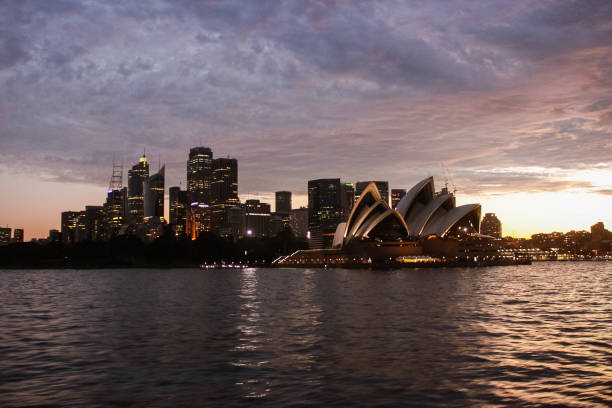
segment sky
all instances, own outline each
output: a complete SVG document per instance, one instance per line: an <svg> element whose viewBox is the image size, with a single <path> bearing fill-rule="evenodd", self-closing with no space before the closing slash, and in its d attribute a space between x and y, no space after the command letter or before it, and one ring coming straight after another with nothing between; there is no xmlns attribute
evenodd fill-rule
<svg viewBox="0 0 612 408"><path fill-rule="evenodd" d="M612 1L600 1L324 1L312 0L278 1L165 0L137 1L11 0L0 2L0 225L25 229L25 238L46 237L50 228L60 228L60 212L103 204L114 160L127 170L146 149L153 170L166 163L166 186L185 185L188 148L208 145L216 156L238 158L240 199L257 198L273 203L273 191L292 190L295 207L306 204L307 179L340 177L343 181L388 180L391 188L408 188L427 176L434 176L437 189L446 183L456 190L458 204L477 202L502 220L504 235L529 237L532 233L586 229L599 220L612 228Z"/></svg>

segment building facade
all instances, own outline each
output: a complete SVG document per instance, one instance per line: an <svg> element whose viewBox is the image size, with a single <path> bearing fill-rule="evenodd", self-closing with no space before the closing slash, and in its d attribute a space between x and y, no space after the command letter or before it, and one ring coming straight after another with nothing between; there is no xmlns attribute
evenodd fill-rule
<svg viewBox="0 0 612 408"><path fill-rule="evenodd" d="M11 239L11 233L12 229L7 227L8 228L0 228L0 245L5 245L10 243Z"/></svg>
<svg viewBox="0 0 612 408"><path fill-rule="evenodd" d="M495 213L486 213L483 218L481 222L480 231L481 234L490 236L496 238L502 238L502 225L500 220L496 217Z"/></svg>
<svg viewBox="0 0 612 408"><path fill-rule="evenodd" d="M395 209L397 205L405 195L407 190L403 189L392 189L391 192L391 207Z"/></svg>
<svg viewBox="0 0 612 408"><path fill-rule="evenodd" d="M288 216L291 212L292 208L292 193L289 191L276 191L275 194L275 212L280 215L284 215Z"/></svg>
<svg viewBox="0 0 612 408"><path fill-rule="evenodd" d="M267 236L269 232L271 212L270 211L270 204L259 202L261 201L256 199L246 200L244 205L245 213L245 236L256 237Z"/></svg>
<svg viewBox="0 0 612 408"><path fill-rule="evenodd" d="M314 249L318 249L331 247L335 231L338 225L341 221L342 205L340 179L320 179L308 181L308 207L309 211L308 220L308 225L310 233L310 247Z"/></svg>
<svg viewBox="0 0 612 408"><path fill-rule="evenodd" d="M206 147L195 147L190 149L189 156L187 163L187 190L190 196L190 201L199 203L210 204L211 200L212 166L213 154L210 148Z"/></svg>
<svg viewBox="0 0 612 408"><path fill-rule="evenodd" d="M164 218L164 200L165 178L165 166L162 166L158 172L147 179L144 184L144 218L153 217Z"/></svg>
<svg viewBox="0 0 612 408"><path fill-rule="evenodd" d="M128 195L127 199L128 203L128 216L136 223L142 223L144 216L144 184L149 177L149 165L146 156L144 155L138 160L140 161L128 171Z"/></svg>
<svg viewBox="0 0 612 408"><path fill-rule="evenodd" d="M17 243L21 243L24 242L24 230L22 229L14 229L13 236L13 241Z"/></svg>
<svg viewBox="0 0 612 408"><path fill-rule="evenodd" d="M181 190L179 186L169 188L169 223L176 237L186 234L186 224L187 212L190 205L188 194L186 190Z"/></svg>
<svg viewBox="0 0 612 408"><path fill-rule="evenodd" d="M309 212L307 207L300 207L291 211L290 220L290 225L293 232L296 237L308 238L308 214Z"/></svg>
<svg viewBox="0 0 612 408"><path fill-rule="evenodd" d="M228 158L217 158L212 161L211 208L212 206L212 230L216 233L223 236L231 235L228 218L228 213L229 209L239 204L238 193L238 167L236 159Z"/></svg>

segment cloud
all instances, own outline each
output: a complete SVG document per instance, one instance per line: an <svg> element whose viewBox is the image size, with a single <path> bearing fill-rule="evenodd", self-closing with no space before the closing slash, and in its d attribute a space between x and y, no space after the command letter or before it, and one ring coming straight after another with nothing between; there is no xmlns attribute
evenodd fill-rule
<svg viewBox="0 0 612 408"><path fill-rule="evenodd" d="M186 151L193 145L210 145L217 154L239 157L241 189L264 191L283 188L304 189L308 178L339 176L347 180L388 178L393 185L407 187L429 173L441 174L443 166L451 168L466 186L473 182L491 191L553 191L594 187L579 181L557 181L552 174L487 174L487 169L537 166L567 171L610 160L612 128L610 104L612 37L609 22L612 15L608 2L547 2L535 6L528 2L447 3L364 2L268 1L157 1L147 2L31 2L12 2L2 20L0 59L0 91L6 96L0 104L0 139L3 161L18 161L20 171L64 181L105 184L114 155L128 163L138 158L143 147L162 156L168 165L169 184L184 178Z"/></svg>

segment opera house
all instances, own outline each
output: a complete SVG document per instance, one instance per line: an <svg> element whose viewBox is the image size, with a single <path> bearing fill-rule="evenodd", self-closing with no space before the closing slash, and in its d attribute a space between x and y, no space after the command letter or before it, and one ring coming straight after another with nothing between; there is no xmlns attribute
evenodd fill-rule
<svg viewBox="0 0 612 408"><path fill-rule="evenodd" d="M446 188L436 194L433 177L428 177L418 183L408 191L395 208L391 208L388 203L380 194L375 184L370 183L353 207L347 221L338 224L331 249L298 251L290 256L278 259L276 263L280 265L329 264L340 264L345 265L372 262L383 262L392 261L402 258L429 259L445 259L476 258L491 255L491 237L479 235L481 208L479 204L456 205L454 194L449 192Z"/></svg>

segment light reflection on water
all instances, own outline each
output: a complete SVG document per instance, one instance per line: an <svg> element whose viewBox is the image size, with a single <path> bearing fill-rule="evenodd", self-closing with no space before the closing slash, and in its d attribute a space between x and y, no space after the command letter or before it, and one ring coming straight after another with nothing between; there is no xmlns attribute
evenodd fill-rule
<svg viewBox="0 0 612 408"><path fill-rule="evenodd" d="M388 271L295 269L196 270L0 271L0 406L67 405L79 406L308 405L396 405L435 406L556 404L574 406L608 406L612 405L612 265L608 263L554 263L527 266L465 269L430 269Z"/></svg>

